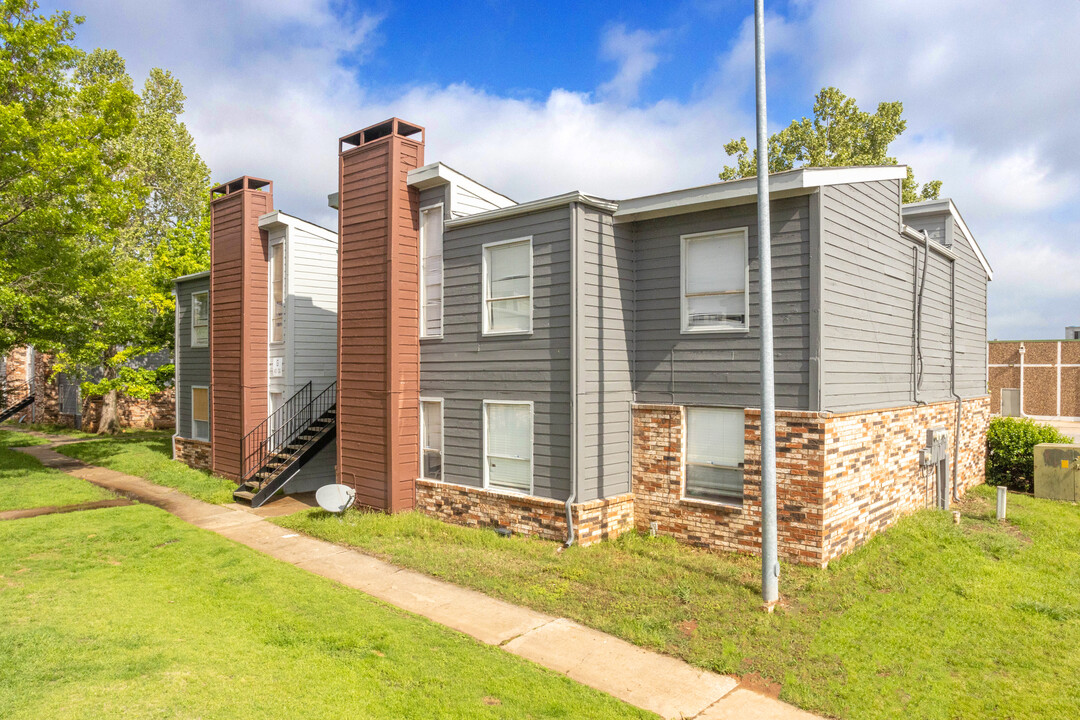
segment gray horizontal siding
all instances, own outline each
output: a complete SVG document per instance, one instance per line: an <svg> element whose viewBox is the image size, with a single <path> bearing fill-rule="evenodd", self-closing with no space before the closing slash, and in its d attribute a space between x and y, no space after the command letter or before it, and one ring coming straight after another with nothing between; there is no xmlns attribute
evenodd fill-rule
<svg viewBox="0 0 1080 720"><path fill-rule="evenodd" d="M759 342L760 316L756 203L635 223L635 274L634 369L636 400L643 403L663 402L758 407L760 403ZM810 213L808 196L772 201L772 251L777 407L791 409L809 408L809 340L810 282L809 249ZM742 334L682 334L680 308L681 276L680 271L681 235L742 227L748 228L750 277L750 330Z"/></svg>
<svg viewBox="0 0 1080 720"><path fill-rule="evenodd" d="M626 226L615 226L609 214L595 209L578 206L578 244L582 274L579 290L583 304L584 376L578 379L578 395L584 411L584 440L580 459L579 500L588 501L630 491L630 447L632 432L630 410L633 399L634 299L634 250L633 239Z"/></svg>
<svg viewBox="0 0 1080 720"><path fill-rule="evenodd" d="M176 432L180 437L191 438L191 386L210 386L210 352L208 347L196 348L191 347L191 293L209 291L209 279L205 277L181 282L176 284L177 300L178 333L176 339L177 376L176 401Z"/></svg>
<svg viewBox="0 0 1080 720"><path fill-rule="evenodd" d="M919 400L927 402L952 399L952 261L938 253L930 252L922 298L919 344L915 344L916 283L922 283L924 258L923 245L907 240L900 233L899 180L831 186L822 189L822 380L824 409L836 411L882 408L915 402L916 384ZM964 398L985 394L986 277L972 252L957 230L952 248L956 255L956 315L957 389ZM946 240L952 218L943 215L907 223L927 231L933 243Z"/></svg>
<svg viewBox="0 0 1080 720"><path fill-rule="evenodd" d="M444 337L421 340L421 396L444 398L444 480L479 487L483 482L482 400L534 401L534 482L536 495L561 499L569 494L570 460L570 209L564 207L447 231L444 236ZM482 245L489 243L532 235L533 259L533 334L496 337L482 336L481 313Z"/></svg>
<svg viewBox="0 0 1080 720"><path fill-rule="evenodd" d="M289 231L286 254L289 265L289 281L287 305L290 355L285 361L291 364L294 391L309 381L313 382L313 391L318 392L336 379L337 333L337 243L315 235L300 227L292 227Z"/></svg>

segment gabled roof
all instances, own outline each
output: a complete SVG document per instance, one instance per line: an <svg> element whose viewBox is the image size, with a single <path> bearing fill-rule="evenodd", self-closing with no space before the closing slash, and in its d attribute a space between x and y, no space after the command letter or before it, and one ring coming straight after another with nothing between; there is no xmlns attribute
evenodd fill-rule
<svg viewBox="0 0 1080 720"><path fill-rule="evenodd" d="M326 240L337 241L337 235L336 231L325 228L315 223L290 215L279 210L275 210L259 217L258 223L260 228L267 229L278 226L300 227Z"/></svg>
<svg viewBox="0 0 1080 720"><path fill-rule="evenodd" d="M206 277L209 277L211 271L207 270L174 278L173 283L176 284L187 281L199 279Z"/></svg>
<svg viewBox="0 0 1080 720"><path fill-rule="evenodd" d="M616 222L627 222L696 211L744 203L757 196L757 177L749 177L619 201L614 217ZM807 167L769 174L769 191L771 197L805 194L813 189L828 185L900 179L906 177L906 165L890 166L828 167Z"/></svg>
<svg viewBox="0 0 1080 720"><path fill-rule="evenodd" d="M902 205L902 216L905 217L949 213L963 234L973 252L985 271L988 279L993 279L992 269L952 200L947 198L932 200Z"/></svg>
<svg viewBox="0 0 1080 720"><path fill-rule="evenodd" d="M610 212L614 211L617 206L615 202L583 194L577 191L559 195L488 211L446 221L445 226L448 229L510 217L561 206L576 202L595 207Z"/></svg>
<svg viewBox="0 0 1080 720"><path fill-rule="evenodd" d="M485 201L498 208L506 207L516 204L514 200L485 186L469 177L440 162L436 162L409 171L407 175L407 184L420 190L432 187L449 184L453 190L460 188L468 191Z"/></svg>

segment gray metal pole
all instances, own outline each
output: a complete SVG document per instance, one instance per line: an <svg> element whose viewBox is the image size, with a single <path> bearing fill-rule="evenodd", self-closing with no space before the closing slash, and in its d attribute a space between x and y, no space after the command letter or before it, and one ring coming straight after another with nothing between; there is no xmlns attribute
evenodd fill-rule
<svg viewBox="0 0 1080 720"><path fill-rule="evenodd" d="M762 550L762 598L766 608L770 610L778 599L779 564L777 558L774 367L769 179L764 36L764 0L755 0L756 97L758 230L761 332L760 372L761 378L761 512Z"/></svg>

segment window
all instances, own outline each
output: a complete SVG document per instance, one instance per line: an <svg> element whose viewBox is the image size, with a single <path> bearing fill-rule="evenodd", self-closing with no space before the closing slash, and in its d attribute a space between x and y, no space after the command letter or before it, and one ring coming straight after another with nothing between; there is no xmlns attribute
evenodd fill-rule
<svg viewBox="0 0 1080 720"><path fill-rule="evenodd" d="M708 332L743 331L748 328L747 257L747 232L744 227L736 230L702 233L682 236L682 299L681 308L683 332Z"/></svg>
<svg viewBox="0 0 1080 720"><path fill-rule="evenodd" d="M209 332L209 311L208 292L196 292L191 295L192 308L191 313L191 347L207 347Z"/></svg>
<svg viewBox="0 0 1080 720"><path fill-rule="evenodd" d="M532 261L531 238L484 245L483 251L484 298L483 315L483 334L528 333L532 331Z"/></svg>
<svg viewBox="0 0 1080 720"><path fill-rule="evenodd" d="M442 204L421 210L420 242L421 262L421 337L438 337L442 335L442 256L443 234L443 207Z"/></svg>
<svg viewBox="0 0 1080 720"><path fill-rule="evenodd" d="M279 242L270 246L270 305L271 309L270 326L270 342L282 342L284 338L285 304L284 273L284 242Z"/></svg>
<svg viewBox="0 0 1080 720"><path fill-rule="evenodd" d="M208 388L195 386L191 389L192 407L192 438L199 440L210 441L209 395Z"/></svg>
<svg viewBox="0 0 1080 720"><path fill-rule="evenodd" d="M421 399L421 477L432 480L443 480L442 470L443 428L442 401Z"/></svg>
<svg viewBox="0 0 1080 720"><path fill-rule="evenodd" d="M484 401L485 443L485 487L517 493L532 494L533 407L531 403Z"/></svg>
<svg viewBox="0 0 1080 720"><path fill-rule="evenodd" d="M685 470L685 483L684 494L686 498L741 504L743 495L744 431L744 411L736 409L688 407L686 411Z"/></svg>

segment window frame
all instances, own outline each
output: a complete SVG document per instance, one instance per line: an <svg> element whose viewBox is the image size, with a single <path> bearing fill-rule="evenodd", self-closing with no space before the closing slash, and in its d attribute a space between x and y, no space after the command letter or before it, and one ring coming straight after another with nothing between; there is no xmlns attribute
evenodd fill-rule
<svg viewBox="0 0 1080 720"><path fill-rule="evenodd" d="M446 220L445 215L444 202L429 205L419 208L419 230L420 288L420 339L442 338L445 330L445 225ZM436 210L440 211L439 216L442 223L442 266L439 283L442 293L442 301L439 322L440 332L436 334L427 332L426 328L427 322L426 310L427 306L425 261L426 255L425 248L424 213Z"/></svg>
<svg viewBox="0 0 1080 720"><path fill-rule="evenodd" d="M446 474L444 469L441 478L427 478L424 472L424 459L425 449L424 440L426 436L427 415L424 411L424 403L438 403L440 418L440 457L441 467L445 468L446 451L445 446L445 403L442 397L434 397L420 396L420 467L419 478L435 482L446 482Z"/></svg>
<svg viewBox="0 0 1080 720"><path fill-rule="evenodd" d="M482 403L482 450L483 478L483 489L497 493L519 496L534 496L535 492L535 406L533 401L505 400L492 400L484 399ZM488 440L489 426L488 409L489 405L515 405L528 406L530 415L530 442L529 473L530 481L528 493L501 487L494 487L490 485L488 455Z"/></svg>
<svg viewBox="0 0 1080 720"><path fill-rule="evenodd" d="M211 402L209 386L196 385L192 385L190 389L191 413L190 411L191 433L191 439L206 442L210 442L211 430L211 414L210 402ZM199 420L198 422L205 422L207 427L206 437L201 437L197 435L196 430L194 412L195 401L194 400L194 394L196 390L205 390L207 394L207 418L205 421Z"/></svg>
<svg viewBox="0 0 1080 720"><path fill-rule="evenodd" d="M481 306L480 307L482 336L532 335L534 329L535 269L533 250L533 236L521 237L487 243L482 246ZM513 296L501 298L489 298L489 259L491 249L510 245L527 243L529 250L529 296ZM528 297L529 316L528 330L521 329L497 331L490 330L489 323L488 306L490 302L518 299Z"/></svg>
<svg viewBox="0 0 1080 720"><path fill-rule="evenodd" d="M287 305L287 267L285 237L269 242L268 277L268 344L275 346L283 345L286 341ZM277 246L281 248L280 262L281 268L281 292L282 296L281 325L281 339L274 340L275 309L274 296L274 273L275 269L274 256L274 250Z"/></svg>
<svg viewBox="0 0 1080 720"><path fill-rule="evenodd" d="M190 292L190 306L191 310L190 331L190 347L195 348L204 348L209 346L210 324L209 290ZM204 296L202 303L206 310L206 342L196 342L196 322L198 318L195 308L195 298L198 296Z"/></svg>
<svg viewBox="0 0 1080 720"><path fill-rule="evenodd" d="M748 234L748 226L720 229L680 235L680 325L682 334L715 334L748 333L750 329L750 264ZM742 238L744 253L744 323L742 327L718 327L690 328L689 323L687 295L687 250L688 242L709 237L738 237ZM717 294L734 294L735 291L722 292Z"/></svg>
<svg viewBox="0 0 1080 720"><path fill-rule="evenodd" d="M680 501L692 503L702 503L721 507L742 509L745 504L746 477L745 472L745 425L746 413L745 408L726 406L716 406L697 405L683 407L682 469L680 487ZM739 467L725 466L688 462L689 450L689 437L690 411L696 408L737 412L742 413L744 430L743 441L743 461ZM691 465L734 470L739 470L742 474L743 493L741 499L712 499L687 495L688 472L687 467Z"/></svg>

